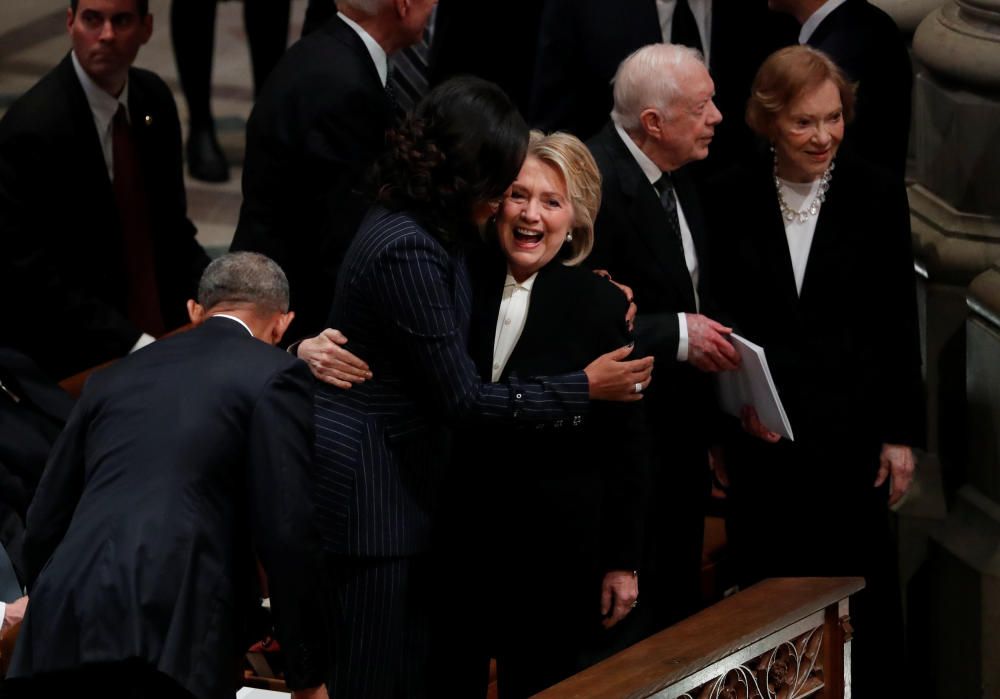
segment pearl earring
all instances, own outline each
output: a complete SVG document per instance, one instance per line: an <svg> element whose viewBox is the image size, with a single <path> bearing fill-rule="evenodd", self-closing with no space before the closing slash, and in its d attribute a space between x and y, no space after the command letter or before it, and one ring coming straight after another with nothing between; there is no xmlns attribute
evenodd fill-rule
<svg viewBox="0 0 1000 699"><path fill-rule="evenodd" d="M565 239L567 243L568 242L572 242L573 238L572 232L568 232Z"/></svg>

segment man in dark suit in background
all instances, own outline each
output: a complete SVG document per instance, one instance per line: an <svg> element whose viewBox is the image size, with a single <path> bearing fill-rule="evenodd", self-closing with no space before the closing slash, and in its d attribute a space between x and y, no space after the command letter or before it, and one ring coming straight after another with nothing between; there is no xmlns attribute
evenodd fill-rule
<svg viewBox="0 0 1000 699"><path fill-rule="evenodd" d="M339 264L367 206L356 194L364 171L384 145L385 132L393 123L393 103L385 88L390 54L419 40L435 0L373 0L340 0L338 14L290 48L267 81L256 102L248 124L243 183L244 200L231 249L260 251L276 260L287 272L298 317L289 336L297 339L323 330L331 306Z"/></svg>
<svg viewBox="0 0 1000 699"><path fill-rule="evenodd" d="M464 0L441 0L436 11L433 39L431 44L428 77L431 85L436 85L455 75L470 74L496 83L503 89L522 113L529 114L536 60L536 53L540 22L545 3L538 0L514 0L504 3L502 11L491 13L488 21L484 21L481 4ZM516 43L516 50L512 49L512 43Z"/></svg>
<svg viewBox="0 0 1000 699"><path fill-rule="evenodd" d="M611 80L621 60L645 45L660 42L685 44L701 51L710 67L718 92L716 103L726 117L716 135L710 160L716 170L736 159L752 147L752 137L742 118L756 68L770 52L788 42L778 32L782 24L769 15L765 0L573 0L547 0L541 21L533 94L528 122L546 131L567 130L587 140L603 127L613 106Z"/></svg>
<svg viewBox="0 0 1000 699"><path fill-rule="evenodd" d="M28 514L24 556L30 599L10 671L12 697L63 696L88 683L115 697L232 697L233 667L241 646L240 622L251 607L256 553L264 565L291 688L309 688L302 696L326 696L321 684L325 663L317 616L308 477L312 439L312 378L302 362L273 347L289 324L287 280L274 262L251 252L216 259L206 270L188 313L198 327L154 344L93 375L53 450Z"/></svg>
<svg viewBox="0 0 1000 699"><path fill-rule="evenodd" d="M730 331L701 312L712 312L708 279L710 272L703 218L695 187L682 166L706 157L720 114L712 100L714 85L697 52L681 45L655 44L642 48L623 62L615 77L613 121L588 143L602 175L602 205L596 221L594 250L587 262L593 267L608 270L615 280L632 288L640 312L636 319L636 336L640 354L655 354L659 377L645 399L651 441L650 461L653 482L649 524L646 532L647 554L642 570L642 609L657 630L700 608L699 578L705 513L710 484L708 453L714 406L713 387L708 373L735 368L740 358L725 336Z"/></svg>
<svg viewBox="0 0 1000 699"><path fill-rule="evenodd" d="M882 10L866 0L768 0L772 9L792 16L801 25L797 41L827 53L858 87L854 121L848 125L843 147L901 177L905 175L911 119L913 74L906 42L892 18ZM894 128L886 129L885 124L892 124Z"/></svg>
<svg viewBox="0 0 1000 699"><path fill-rule="evenodd" d="M26 353L57 380L139 348L164 332L185 324L184 302L192 296L208 258L195 240L195 228L187 218L182 175L180 129L175 105L168 86L153 73L130 67L141 45L149 39L153 27L146 0L73 0L66 17L73 49L60 64L11 106L0 125L0 293L7 303L1 341Z"/></svg>

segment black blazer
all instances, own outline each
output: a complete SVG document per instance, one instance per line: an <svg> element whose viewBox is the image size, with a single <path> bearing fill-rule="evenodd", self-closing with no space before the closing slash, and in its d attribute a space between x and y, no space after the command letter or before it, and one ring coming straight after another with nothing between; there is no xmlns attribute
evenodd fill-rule
<svg viewBox="0 0 1000 699"><path fill-rule="evenodd" d="M649 44L663 42L655 0L547 0L541 21L533 94L529 113L531 123L546 131L567 130L586 140L597 133L608 120L613 104L611 81L621 61L634 51ZM776 21L763 0L712 0L710 71L716 85L716 103L725 118L717 128L710 159L720 158L725 152L728 161L749 149L751 138L743 117L751 83L759 65L769 53L785 43L782 21Z"/></svg>
<svg viewBox="0 0 1000 699"><path fill-rule="evenodd" d="M456 75L471 74L496 83L506 92L523 115L529 113L534 74L538 35L544 2L537 0L513 0L505 3L502 12L492 13L488 24L483 23L481 5L467 0L441 0L436 9L433 38L430 46L428 78L432 86ZM516 37L516 50L512 50L512 37Z"/></svg>
<svg viewBox="0 0 1000 699"><path fill-rule="evenodd" d="M0 543L8 554L21 581L25 581L26 575L22 553L26 514L51 448L63 427L73 406L73 399L47 376L27 357L9 348L0 347L0 381L5 389L0 394Z"/></svg>
<svg viewBox="0 0 1000 699"><path fill-rule="evenodd" d="M430 545L431 522L446 461L441 441L444 422L474 413L537 422L585 414L588 404L588 383L582 371L542 380L523 379L499 384L482 384L467 350L471 298L468 274L463 255L446 249L410 216L375 207L365 219L346 256L329 323L349 337L348 349L367 360L375 377L346 391L318 386L316 400L318 512L325 544L330 552L359 556L397 556L425 552Z"/></svg>
<svg viewBox="0 0 1000 699"><path fill-rule="evenodd" d="M610 570L640 569L647 480L645 429L641 403L595 402L586 417L539 426L506 421L479 421L460 432L462 447L456 466L458 480L480 478L481 489L466 492L464 498L478 507L479 499L468 494L477 492L489 506L485 524L492 532L485 541L501 555L523 562L546 558L551 566L564 559L585 561L585 567L598 576ZM524 329L500 377L501 381L569 372L630 341L624 318L627 304L620 290L586 269L567 267L555 260L537 273ZM506 273L505 263L478 277L470 347L483 382L491 381L496 322ZM583 584L596 595L595 580L579 580Z"/></svg>
<svg viewBox="0 0 1000 699"><path fill-rule="evenodd" d="M919 446L922 442L922 393L916 303L908 205L903 181L844 153L838 156L829 191L819 214L800 295L796 293L790 255L774 189L771 161L767 158L730 172L717 182L717 196L727 204L711 208L712 238L718 270L716 290L740 334L764 347L776 385L798 444L894 443Z"/></svg>
<svg viewBox="0 0 1000 699"><path fill-rule="evenodd" d="M809 45L826 53L843 69L849 79L858 83L855 121L848 126L844 148L888 169L900 178L904 177L911 121L913 73L906 42L892 18L881 9L864 0L848 0L823 20L808 40Z"/></svg>
<svg viewBox="0 0 1000 699"><path fill-rule="evenodd" d="M291 290L291 306L298 314L287 335L295 340L323 329L336 286L336 275L346 249L367 207L357 193L363 172L383 148L385 131L392 123L392 107L367 48L355 32L337 16L292 46L273 70L256 101L247 126L247 143L242 185L244 199L231 249L262 252L280 264L288 277Z"/></svg>
<svg viewBox="0 0 1000 699"><path fill-rule="evenodd" d="M90 107L68 56L11 106L0 125L0 236L2 248L0 291L7 309L0 341L29 354L46 372L58 379L128 353L141 333L127 318L127 277L118 211ZM173 98L166 84L152 72L134 68L129 70L129 108L148 201L161 308L168 330L187 323L185 301L195 295L197 283L209 259L195 239L195 228L187 218L182 172L180 127Z"/></svg>
<svg viewBox="0 0 1000 699"><path fill-rule="evenodd" d="M714 402L709 376L676 359L679 339L678 312L696 313L695 293L685 261L670 238L667 218L656 192L610 122L602 131L587 144L594 156L602 176L602 206L595 223L595 247L586 263L593 268L609 270L614 279L632 288L639 311L636 321L637 356L653 353L656 357L656 377L649 388L645 402L651 418L672 416L670 422L685 441L704 446L710 430L706 417ZM713 316L715 306L710 292L712 268L704 220L699 198L691 178L681 169L674 174L675 189L694 241L699 263L699 283L698 296L702 313Z"/></svg>
<svg viewBox="0 0 1000 699"><path fill-rule="evenodd" d="M28 515L25 551L31 604L24 620L9 677L20 677L137 657L167 675L197 697L233 697L233 661L241 653L240 621L249 609L256 579L255 553L267 569L278 630L289 664L289 680L296 686L320 684L325 673L314 619L318 606L313 584L309 485L307 481L311 458L311 378L304 363L250 336L244 327L229 319L211 318L198 328L152 344L92 376L52 452Z"/></svg>

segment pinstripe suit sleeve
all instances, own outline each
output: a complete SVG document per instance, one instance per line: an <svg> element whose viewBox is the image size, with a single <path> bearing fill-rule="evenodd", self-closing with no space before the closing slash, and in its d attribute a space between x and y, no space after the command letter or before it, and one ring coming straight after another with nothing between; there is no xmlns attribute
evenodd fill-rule
<svg viewBox="0 0 1000 699"><path fill-rule="evenodd" d="M454 282L454 262L438 244L426 235L414 234L395 237L374 261L371 277L372 293L394 324L401 351L409 359L411 377L422 382L426 397L448 416L461 416L473 412L485 416L540 420L551 419L586 412L588 404L588 382L583 372L496 384L482 384L467 350L467 329L460 319L460 303L467 309L470 302L467 290Z"/></svg>

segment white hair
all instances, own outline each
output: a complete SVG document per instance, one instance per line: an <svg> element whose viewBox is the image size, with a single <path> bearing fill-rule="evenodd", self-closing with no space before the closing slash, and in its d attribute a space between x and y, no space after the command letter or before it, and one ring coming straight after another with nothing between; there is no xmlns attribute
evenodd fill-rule
<svg viewBox="0 0 1000 699"><path fill-rule="evenodd" d="M640 115L644 109L655 108L666 113L681 93L683 86L681 81L694 65L704 66L704 59L699 51L682 45L657 43L638 49L622 61L617 70L613 82L614 107L611 113L612 120L626 131L632 131L640 127Z"/></svg>

